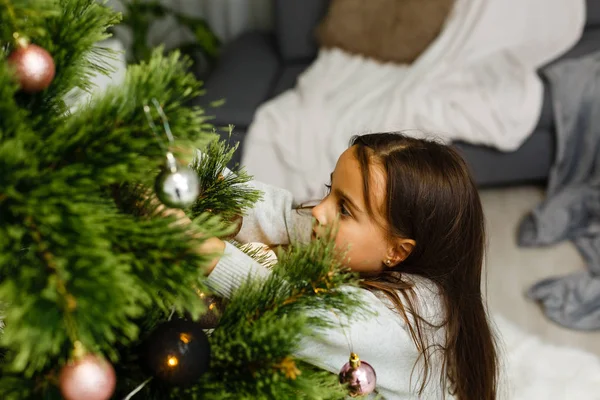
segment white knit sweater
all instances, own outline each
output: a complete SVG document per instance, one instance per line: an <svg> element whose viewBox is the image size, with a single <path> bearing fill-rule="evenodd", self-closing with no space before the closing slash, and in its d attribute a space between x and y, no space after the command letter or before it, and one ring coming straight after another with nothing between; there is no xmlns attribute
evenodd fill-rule
<svg viewBox="0 0 600 400"><path fill-rule="evenodd" d="M420 383L419 363L415 369L419 354L404 321L387 300L363 289L352 289L359 291L361 298L376 314L372 317L358 319L354 321L341 321L333 313L322 317L331 318L337 328L328 330L318 338L309 337L305 338L298 356L321 368L336 373L348 361L350 352L349 341L360 358L373 366L377 375L377 393L387 399L439 399L443 398L439 380L439 365L434 362L433 374L422 396L417 396L416 391ZM264 192L263 199L244 218L243 225L236 239L243 243L258 242L269 244L285 244L297 241L304 242L310 239L310 218L302 217L292 209L293 203L291 192L254 181L251 185ZM217 294L227 298L250 275L266 276L271 272L231 244L227 243L225 253L208 278L208 283ZM410 277L414 282L418 300L419 314L431 322L438 323L443 316L438 292L431 282L418 277ZM439 344L444 335L443 328L431 332L431 338Z"/></svg>

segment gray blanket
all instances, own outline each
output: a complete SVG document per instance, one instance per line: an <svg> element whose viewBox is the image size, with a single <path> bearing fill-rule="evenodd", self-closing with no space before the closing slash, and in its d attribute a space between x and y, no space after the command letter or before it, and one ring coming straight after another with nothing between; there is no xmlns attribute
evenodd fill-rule
<svg viewBox="0 0 600 400"><path fill-rule="evenodd" d="M540 204L525 218L520 227L519 244L525 246L536 246L549 245L565 240L571 240L587 262L588 269L565 277L553 277L539 282L529 289L528 296L541 304L548 317L559 324L574 329L589 330L600 329L600 52L582 58L562 61L547 68L544 72L550 83L557 135L557 154L549 179L546 200Z"/></svg>

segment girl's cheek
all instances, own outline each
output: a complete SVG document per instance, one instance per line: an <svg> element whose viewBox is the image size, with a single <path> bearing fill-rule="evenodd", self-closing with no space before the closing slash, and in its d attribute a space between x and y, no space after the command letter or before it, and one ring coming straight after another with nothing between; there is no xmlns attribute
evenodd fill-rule
<svg viewBox="0 0 600 400"><path fill-rule="evenodd" d="M348 267L350 263L351 259L350 254L347 250L347 246L345 247L337 246L336 244L336 249L338 250L336 253L336 259L343 265Z"/></svg>
<svg viewBox="0 0 600 400"><path fill-rule="evenodd" d="M351 248L352 245L344 233L344 231L340 229L338 229L337 234L334 241L336 250L342 254L349 255Z"/></svg>

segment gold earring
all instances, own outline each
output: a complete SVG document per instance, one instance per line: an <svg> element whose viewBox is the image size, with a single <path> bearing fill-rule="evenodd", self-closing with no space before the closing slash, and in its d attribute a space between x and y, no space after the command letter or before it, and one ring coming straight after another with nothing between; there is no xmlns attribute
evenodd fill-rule
<svg viewBox="0 0 600 400"><path fill-rule="evenodd" d="M393 261L389 259L385 261L385 263L387 266L391 266L392 262Z"/></svg>

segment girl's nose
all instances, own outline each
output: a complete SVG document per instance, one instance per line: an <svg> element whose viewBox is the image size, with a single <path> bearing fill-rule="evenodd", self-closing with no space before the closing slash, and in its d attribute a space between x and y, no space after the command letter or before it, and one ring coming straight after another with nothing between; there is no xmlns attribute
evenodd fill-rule
<svg viewBox="0 0 600 400"><path fill-rule="evenodd" d="M335 204L330 197L326 197L316 206L312 210L312 215L316 221L313 227L313 238L318 237L322 237L331 235L335 235L333 227L337 225L336 212Z"/></svg>
<svg viewBox="0 0 600 400"><path fill-rule="evenodd" d="M325 201L323 200L316 206L312 208L312 212L311 213L314 219L315 219L318 226L323 226L327 225L327 219L326 212Z"/></svg>

